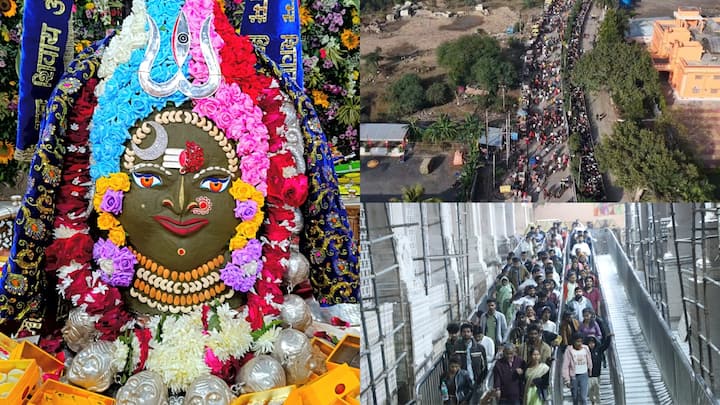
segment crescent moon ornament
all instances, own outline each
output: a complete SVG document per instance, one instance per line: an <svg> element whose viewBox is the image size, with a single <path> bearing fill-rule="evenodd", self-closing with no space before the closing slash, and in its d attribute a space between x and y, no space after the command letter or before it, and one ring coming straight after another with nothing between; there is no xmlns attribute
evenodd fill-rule
<svg viewBox="0 0 720 405"><path fill-rule="evenodd" d="M154 129L156 134L154 142L148 148L141 148L134 143L131 143L132 149L136 156L143 160L148 161L154 160L163 155L167 148L168 144L168 134L163 126L156 122L149 121L145 122Z"/></svg>

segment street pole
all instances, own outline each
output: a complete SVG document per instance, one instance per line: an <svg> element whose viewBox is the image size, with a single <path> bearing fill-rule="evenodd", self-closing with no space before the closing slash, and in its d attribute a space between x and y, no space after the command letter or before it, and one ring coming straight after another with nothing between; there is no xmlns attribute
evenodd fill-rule
<svg viewBox="0 0 720 405"><path fill-rule="evenodd" d="M486 108L486 121L485 119L486 127L485 135L486 141L486 149L488 152L489 154L489 145L488 136L489 128L488 115L488 111Z"/></svg>
<svg viewBox="0 0 720 405"><path fill-rule="evenodd" d="M509 113L507 114L506 129L506 143L507 141L506 148L506 161L509 162L510 145L511 139L510 140L509 124L510 122Z"/></svg>
<svg viewBox="0 0 720 405"><path fill-rule="evenodd" d="M497 154L493 153L493 182L492 189L493 187L493 192L494 194L494 189L496 185L496 155Z"/></svg>

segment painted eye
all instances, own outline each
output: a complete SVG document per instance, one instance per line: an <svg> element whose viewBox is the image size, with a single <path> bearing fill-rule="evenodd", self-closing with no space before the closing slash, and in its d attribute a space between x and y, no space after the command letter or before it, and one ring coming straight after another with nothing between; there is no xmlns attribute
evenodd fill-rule
<svg viewBox="0 0 720 405"><path fill-rule="evenodd" d="M222 178L213 177L209 177L201 181L200 188L202 189L210 191L215 193L219 193L225 190L229 184L230 180L230 177Z"/></svg>
<svg viewBox="0 0 720 405"><path fill-rule="evenodd" d="M132 173L133 179L138 186L142 188L151 188L159 186L163 184L162 179L157 175L149 173Z"/></svg>

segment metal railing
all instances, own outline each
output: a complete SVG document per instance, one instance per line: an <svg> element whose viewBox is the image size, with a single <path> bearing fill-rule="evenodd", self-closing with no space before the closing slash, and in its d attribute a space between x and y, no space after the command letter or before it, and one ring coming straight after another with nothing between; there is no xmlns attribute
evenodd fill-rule
<svg viewBox="0 0 720 405"><path fill-rule="evenodd" d="M618 353L614 340L608 347L605 353L609 368L610 379L613 389L614 403L617 405L626 405L626 400L624 380L624 376L620 362ZM600 310L606 322L607 327L610 332L614 337L614 328L609 318L609 313L606 296L603 288L599 288L601 295ZM607 238L602 238L603 253L608 253L608 243ZM593 256L597 255L596 244L600 242L598 237L593 245ZM593 267L597 275L597 257L595 258ZM595 231L590 234L597 234Z"/></svg>
<svg viewBox="0 0 720 405"><path fill-rule="evenodd" d="M616 266L619 278L625 287L630 304L635 313L648 345L658 365L665 383L675 403L684 403L701 405L718 404L711 391L703 379L694 372L682 349L656 307L652 298L648 293L635 273L634 269L628 257L613 233L605 229L598 233L600 237L606 239L609 253Z"/></svg>
<svg viewBox="0 0 720 405"><path fill-rule="evenodd" d="M554 347L553 360L551 367L548 393L551 397L551 403L556 404L562 404L564 399L562 377L562 351ZM560 275L559 286L560 292L559 296L557 320L556 325L556 333L560 333L560 329L564 310L564 298L562 293L563 289L563 281L566 276L567 266L569 262L570 250L570 242L574 236L574 231L569 231L563 245L563 267Z"/></svg>
<svg viewBox="0 0 720 405"><path fill-rule="evenodd" d="M409 403L413 404L442 404L442 401L440 389L441 379L447 370L447 354L443 353L440 357L435 360L429 372L427 373L420 379L415 387L415 399Z"/></svg>

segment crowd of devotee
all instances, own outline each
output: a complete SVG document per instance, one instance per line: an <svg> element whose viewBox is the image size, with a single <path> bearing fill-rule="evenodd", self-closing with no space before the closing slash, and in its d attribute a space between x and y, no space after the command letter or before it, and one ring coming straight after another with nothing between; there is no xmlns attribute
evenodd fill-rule
<svg viewBox="0 0 720 405"><path fill-rule="evenodd" d="M582 89L566 82L566 84L570 97L570 105L567 111L569 130L570 134L578 134L580 143L579 156L575 157L580 159L579 169L580 183L577 191L584 197L599 201L604 199L605 193L602 175L595 158L593 134L588 116L586 98ZM583 53L581 48L584 22L592 6L592 2L584 2L577 16L567 43L566 69L570 72Z"/></svg>
<svg viewBox="0 0 720 405"><path fill-rule="evenodd" d="M571 175L559 177L553 175L557 173L566 173L571 159L579 160L579 177L578 192L584 197L600 200L604 198L603 179L594 156L592 133L588 119L585 98L581 89L572 86L562 80L563 63L566 71L570 71L583 52L580 47L583 30L583 24L592 4L584 1L570 32L570 37L566 39L565 61L563 62L563 44L567 15L575 4L576 0L558 0L551 3L546 7L534 38L527 52L523 74L523 88L521 94L522 116L518 127L521 138L517 162L510 175L511 188L515 200L528 201L569 199L565 192L576 184ZM578 134L580 143L578 155L572 156L566 145L570 134ZM569 92L569 97L564 97L563 89ZM570 100L570 106L565 106L565 100Z"/></svg>
<svg viewBox="0 0 720 405"><path fill-rule="evenodd" d="M486 298L468 320L449 323L447 327L448 336L445 346L448 370L442 379L440 389L445 405L473 405L497 400L501 404L544 404L550 397L551 369L556 358L560 359L562 382L570 390L574 404L598 404L600 400L599 376L603 372L607 373L604 356L613 336L606 321L600 314L602 298L596 270L593 264L593 239L586 229L576 223L570 231L558 222L546 230L533 226L518 245L517 249L506 256L506 261L487 294Z"/></svg>

